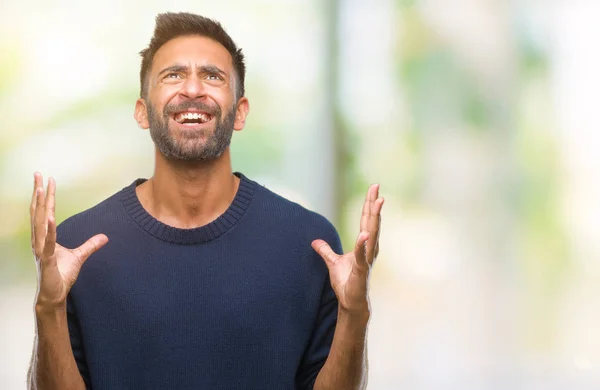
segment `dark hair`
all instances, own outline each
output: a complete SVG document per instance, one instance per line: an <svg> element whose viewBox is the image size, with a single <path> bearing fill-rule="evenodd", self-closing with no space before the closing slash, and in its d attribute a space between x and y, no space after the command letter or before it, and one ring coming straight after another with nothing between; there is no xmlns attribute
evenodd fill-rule
<svg viewBox="0 0 600 390"><path fill-rule="evenodd" d="M244 55L223 28L219 22L199 15L188 13L171 13L169 12L156 15L156 24L153 36L147 48L138 53L142 56L142 63L140 73L140 96L145 97L147 93L147 79L152 63L154 56L161 46L173 39L181 36L192 35L200 35L211 39L219 43L225 47L232 57L233 67L237 77L236 94L238 98L244 96L245 90L244 86L245 72Z"/></svg>

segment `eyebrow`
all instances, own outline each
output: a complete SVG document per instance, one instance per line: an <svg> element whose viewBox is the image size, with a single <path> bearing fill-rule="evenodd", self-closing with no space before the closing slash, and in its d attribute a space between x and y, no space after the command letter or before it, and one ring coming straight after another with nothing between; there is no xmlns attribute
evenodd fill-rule
<svg viewBox="0 0 600 390"><path fill-rule="evenodd" d="M199 72L201 73L205 73L222 74L223 76L227 76L227 73L223 70L216 66L211 64L212 65L204 65L198 68Z"/></svg>
<svg viewBox="0 0 600 390"><path fill-rule="evenodd" d="M214 65L204 65L197 68L199 73L203 73L220 74L226 77L228 76L227 72ZM185 65L172 65L160 71L157 75L158 78L163 74L168 72L183 73L189 73L189 67Z"/></svg>
<svg viewBox="0 0 600 390"><path fill-rule="evenodd" d="M165 68L158 73L157 76L160 76L165 73L170 72L177 72L175 73L187 72L189 68L187 66L181 65L173 65L166 68Z"/></svg>

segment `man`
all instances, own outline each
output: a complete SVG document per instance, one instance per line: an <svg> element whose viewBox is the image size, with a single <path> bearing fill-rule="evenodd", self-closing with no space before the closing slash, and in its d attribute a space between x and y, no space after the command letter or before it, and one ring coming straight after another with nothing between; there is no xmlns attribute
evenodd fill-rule
<svg viewBox="0 0 600 390"><path fill-rule="evenodd" d="M45 192L41 173L34 174L34 192L31 205L32 245L38 267L38 290L35 305L37 331L29 377L31 389L357 389L366 387L366 334L369 317L368 276L376 254L382 203L376 184L369 189L360 222L360 231L354 250L343 255L336 230L325 218L279 196L237 172L232 174L229 145L233 130L242 130L250 107L244 92L245 65L242 53L218 23L195 14L159 14L153 39L142 54L140 99L136 102L134 117L141 127L149 130L156 147L154 175L149 179L139 179L94 207L64 221L57 229L54 213L56 183L50 178Z"/></svg>

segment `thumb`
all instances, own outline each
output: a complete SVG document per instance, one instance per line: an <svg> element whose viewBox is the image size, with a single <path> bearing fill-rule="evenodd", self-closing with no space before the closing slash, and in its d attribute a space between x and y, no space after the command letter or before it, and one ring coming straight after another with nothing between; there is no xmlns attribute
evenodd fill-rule
<svg viewBox="0 0 600 390"><path fill-rule="evenodd" d="M89 257L103 246L108 242L108 237L103 234L99 234L92 237L80 246L73 251L82 265Z"/></svg>
<svg viewBox="0 0 600 390"><path fill-rule="evenodd" d="M320 239L312 241L311 245L314 250L324 259L328 267L336 262L339 257L325 241Z"/></svg>

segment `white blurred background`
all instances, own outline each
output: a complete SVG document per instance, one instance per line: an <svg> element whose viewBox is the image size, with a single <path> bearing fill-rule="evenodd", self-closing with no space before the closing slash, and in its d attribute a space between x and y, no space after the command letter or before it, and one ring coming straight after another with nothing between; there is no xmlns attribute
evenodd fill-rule
<svg viewBox="0 0 600 390"><path fill-rule="evenodd" d="M333 220L349 251L357 234L362 199L369 183L378 182L385 197L380 256L371 281L373 313L369 335L370 389L600 389L600 164L600 99L600 46L595 43L600 34L600 2L593 0L262 0L174 0L170 2L128 0L82 1L2 0L0 8L0 389L24 389L33 336L33 299L37 279L29 245L28 207L34 170L57 179L57 216L60 221L95 204L135 180L153 174L153 146L148 134L138 128L131 115L139 89L139 51L149 43L157 12L189 11L218 19L247 55L247 91L252 110L245 130L233 136L233 168Z"/></svg>

